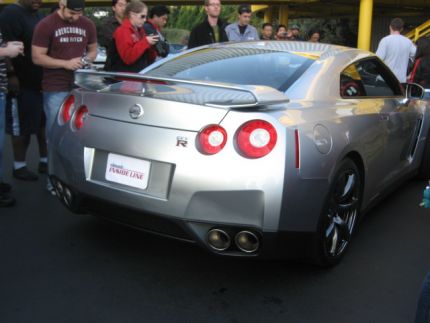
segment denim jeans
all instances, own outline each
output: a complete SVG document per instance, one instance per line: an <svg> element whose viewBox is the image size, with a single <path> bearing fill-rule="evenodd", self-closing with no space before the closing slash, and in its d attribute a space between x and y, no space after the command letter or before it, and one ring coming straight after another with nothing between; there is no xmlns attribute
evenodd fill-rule
<svg viewBox="0 0 430 323"><path fill-rule="evenodd" d="M428 272L421 286L420 296L419 297L416 315L415 322L416 323L430 323L430 272Z"/></svg>
<svg viewBox="0 0 430 323"><path fill-rule="evenodd" d="M3 152L5 137L5 120L6 116L5 115L6 95L4 92L0 92L0 183L3 179Z"/></svg>
<svg viewBox="0 0 430 323"><path fill-rule="evenodd" d="M43 92L43 98L44 110L46 118L46 139L48 143L52 127L56 119L59 110L61 105L65 98L70 92Z"/></svg>

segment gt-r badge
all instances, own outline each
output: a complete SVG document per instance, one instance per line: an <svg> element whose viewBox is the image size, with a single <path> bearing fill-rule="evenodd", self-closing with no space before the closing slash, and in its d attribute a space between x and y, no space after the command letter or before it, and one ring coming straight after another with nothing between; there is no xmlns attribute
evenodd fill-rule
<svg viewBox="0 0 430 323"><path fill-rule="evenodd" d="M178 136L176 139L177 139L176 144L177 147L187 147L188 141L189 140L185 137Z"/></svg>
<svg viewBox="0 0 430 323"><path fill-rule="evenodd" d="M135 104L130 108L129 113L130 117L133 119L137 119L143 116L144 112L143 107L139 104Z"/></svg>

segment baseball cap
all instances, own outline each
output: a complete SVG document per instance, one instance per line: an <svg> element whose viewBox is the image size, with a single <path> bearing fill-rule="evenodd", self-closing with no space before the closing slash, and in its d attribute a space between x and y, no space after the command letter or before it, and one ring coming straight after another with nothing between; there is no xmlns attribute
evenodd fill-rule
<svg viewBox="0 0 430 323"><path fill-rule="evenodd" d="M293 30L293 29L300 30L299 26L298 25L294 25L290 28Z"/></svg>
<svg viewBox="0 0 430 323"><path fill-rule="evenodd" d="M83 11L85 7L85 0L67 0L66 4L66 8L67 8L74 11Z"/></svg>

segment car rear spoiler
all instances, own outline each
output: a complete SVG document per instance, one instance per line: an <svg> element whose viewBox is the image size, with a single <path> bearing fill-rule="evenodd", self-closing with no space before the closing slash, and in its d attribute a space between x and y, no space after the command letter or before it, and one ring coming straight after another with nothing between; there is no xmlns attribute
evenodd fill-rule
<svg viewBox="0 0 430 323"><path fill-rule="evenodd" d="M219 108L240 108L260 106L268 106L282 104L290 101L285 94L272 87L259 85L238 85L223 83L204 81L197 81L158 77L147 76L143 74L132 73L102 72L91 70L79 70L75 72L75 84L79 87L87 90L101 92L109 92L113 89L112 85L124 82L138 82L145 85L134 93L129 91L127 93L138 95L170 100L175 100L204 105ZM169 86L169 92L164 88ZM119 92L114 90L111 92Z"/></svg>

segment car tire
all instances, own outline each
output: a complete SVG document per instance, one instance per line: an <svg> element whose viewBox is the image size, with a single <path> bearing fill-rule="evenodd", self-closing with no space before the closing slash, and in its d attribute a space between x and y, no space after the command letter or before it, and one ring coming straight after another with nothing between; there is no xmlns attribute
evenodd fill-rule
<svg viewBox="0 0 430 323"><path fill-rule="evenodd" d="M358 221L362 198L363 184L359 169L355 163L350 159L346 158L338 165L332 180L325 204L321 213L318 225L314 257L314 263L320 266L326 267L338 264L349 247L351 239L355 231Z"/></svg>
<svg viewBox="0 0 430 323"><path fill-rule="evenodd" d="M425 145L421 162L421 165L418 173L418 177L419 179L430 180L430 130L429 132L426 139Z"/></svg>

